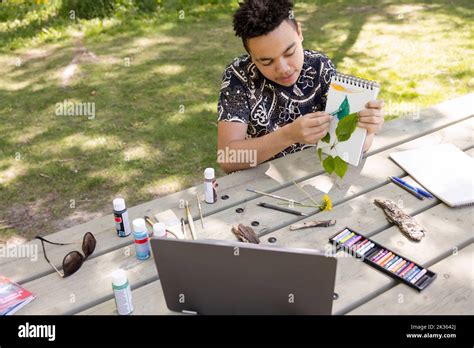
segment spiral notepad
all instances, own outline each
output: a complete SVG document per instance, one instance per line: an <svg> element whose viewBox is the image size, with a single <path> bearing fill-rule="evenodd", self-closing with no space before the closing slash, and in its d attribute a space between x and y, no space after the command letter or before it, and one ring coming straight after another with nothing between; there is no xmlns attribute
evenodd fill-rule
<svg viewBox="0 0 474 348"><path fill-rule="evenodd" d="M377 98L381 86L376 82L363 79L348 75L338 73L332 78L328 93L327 102L325 111L333 115L330 125L329 132L331 140L329 144L320 141L317 148L322 148L324 153L334 156L338 156L351 165L357 166L362 156L362 151L366 136L366 130L358 127L351 136L349 140L342 142L338 142L334 148L330 149L336 140L336 129L339 121L349 114L360 111L365 108L366 103Z"/></svg>

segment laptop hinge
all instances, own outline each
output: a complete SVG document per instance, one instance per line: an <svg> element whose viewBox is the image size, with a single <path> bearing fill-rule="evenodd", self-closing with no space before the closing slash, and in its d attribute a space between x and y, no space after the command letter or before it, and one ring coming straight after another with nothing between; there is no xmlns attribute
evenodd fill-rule
<svg viewBox="0 0 474 348"><path fill-rule="evenodd" d="M192 314L197 315L198 313L199 312L188 310L182 310L182 313L185 314Z"/></svg>

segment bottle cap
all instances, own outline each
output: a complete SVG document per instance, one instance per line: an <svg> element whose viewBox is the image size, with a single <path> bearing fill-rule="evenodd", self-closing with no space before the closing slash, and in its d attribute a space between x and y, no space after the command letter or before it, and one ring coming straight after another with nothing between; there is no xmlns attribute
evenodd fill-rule
<svg viewBox="0 0 474 348"><path fill-rule="evenodd" d="M138 218L133 220L133 228L134 232L142 232L147 231L146 226L145 220L142 218Z"/></svg>
<svg viewBox="0 0 474 348"><path fill-rule="evenodd" d="M214 168L206 168L204 172L204 175L205 179L214 179L215 177L215 172Z"/></svg>
<svg viewBox="0 0 474 348"><path fill-rule="evenodd" d="M128 281L126 273L123 269L118 269L112 273L112 283L117 286L121 286L124 285Z"/></svg>
<svg viewBox="0 0 474 348"><path fill-rule="evenodd" d="M153 236L156 237L166 237L166 227L164 223L154 223L153 226Z"/></svg>
<svg viewBox="0 0 474 348"><path fill-rule="evenodd" d="M117 198L113 200L113 204L114 210L119 211L126 209L125 200L122 198Z"/></svg>

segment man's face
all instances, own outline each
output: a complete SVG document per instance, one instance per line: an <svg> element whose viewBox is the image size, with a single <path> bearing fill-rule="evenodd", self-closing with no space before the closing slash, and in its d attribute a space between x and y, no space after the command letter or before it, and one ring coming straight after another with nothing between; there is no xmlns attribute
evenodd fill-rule
<svg viewBox="0 0 474 348"><path fill-rule="evenodd" d="M285 20L278 27L268 34L249 39L247 42L248 49L252 59L261 73L268 79L283 86L292 86L297 80L303 65L304 55L302 44L303 38L299 24L297 29L290 21Z"/></svg>

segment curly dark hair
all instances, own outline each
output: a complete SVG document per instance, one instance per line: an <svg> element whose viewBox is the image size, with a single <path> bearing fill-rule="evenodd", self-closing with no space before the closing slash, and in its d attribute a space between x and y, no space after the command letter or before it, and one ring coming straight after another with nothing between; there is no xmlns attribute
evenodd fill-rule
<svg viewBox="0 0 474 348"><path fill-rule="evenodd" d="M235 13L233 17L233 23L235 35L242 38L244 46L248 52L247 41L248 39L260 36L265 35L277 28L284 20L288 20L296 27L296 21L293 15L293 3L289 0L244 0L244 2L239 3L239 8Z"/></svg>

